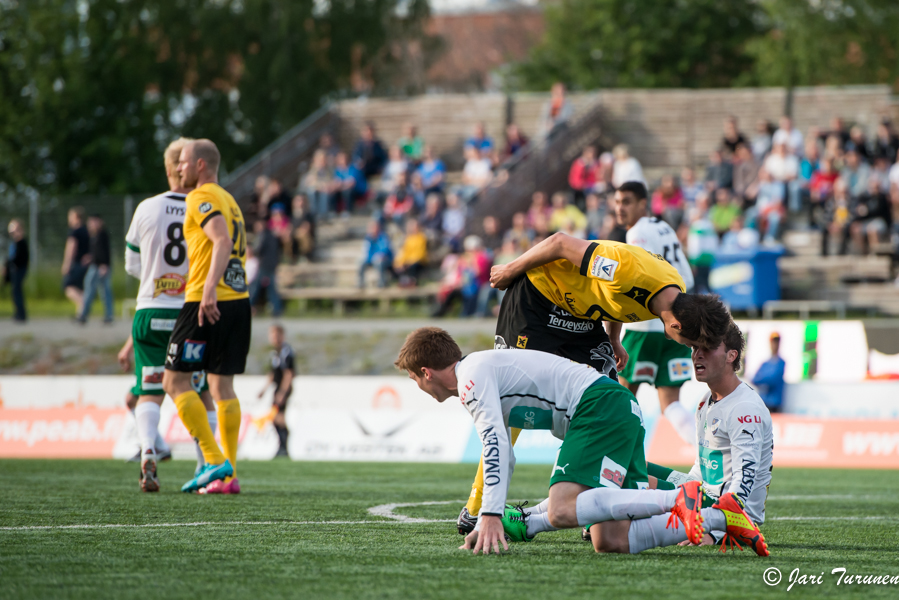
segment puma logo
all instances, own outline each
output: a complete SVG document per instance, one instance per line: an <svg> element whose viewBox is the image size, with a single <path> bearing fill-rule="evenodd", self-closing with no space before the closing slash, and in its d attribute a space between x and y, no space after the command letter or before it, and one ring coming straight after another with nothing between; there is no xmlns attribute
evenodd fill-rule
<svg viewBox="0 0 899 600"><path fill-rule="evenodd" d="M754 440L754 433L749 431L745 429L743 429L742 432L748 435Z"/></svg>
<svg viewBox="0 0 899 600"><path fill-rule="evenodd" d="M567 475L568 474L564 471L569 465L571 463L565 463L567 464L562 467L558 466L554 466L553 475L557 469L558 470L562 471L562 473Z"/></svg>

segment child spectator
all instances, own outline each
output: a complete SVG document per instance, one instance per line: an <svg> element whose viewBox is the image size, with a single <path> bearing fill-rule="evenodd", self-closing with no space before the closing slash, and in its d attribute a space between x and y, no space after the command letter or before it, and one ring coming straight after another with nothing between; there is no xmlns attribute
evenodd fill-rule
<svg viewBox="0 0 899 600"><path fill-rule="evenodd" d="M309 170L302 180L302 186L304 193L312 200L312 209L320 221L326 219L331 209L330 203L332 188L333 175L327 164L327 156L323 150L315 150Z"/></svg>
<svg viewBox="0 0 899 600"><path fill-rule="evenodd" d="M488 155L492 150L494 146L492 139L486 135L485 127L483 122L479 122L474 125L473 135L467 139L464 145L466 149L470 147L476 148L481 153Z"/></svg>
<svg viewBox="0 0 899 600"><path fill-rule="evenodd" d="M386 165L383 171L379 188L379 193L382 201L395 191L399 184L399 177L401 174L405 176L409 167L400 147L398 146L391 146L389 152L389 161Z"/></svg>
<svg viewBox="0 0 899 600"><path fill-rule="evenodd" d="M333 197L330 203L337 210L342 214L346 214L352 210L355 199L355 192L357 185L357 178L362 175L348 164L347 155L343 152L338 152L334 158L335 167L333 173L332 193Z"/></svg>
<svg viewBox="0 0 899 600"><path fill-rule="evenodd" d="M458 195L451 193L446 197L446 207L443 212L441 228L444 236L444 241L450 248L452 252L457 252L461 251L462 239L464 235L466 216L465 210L461 205Z"/></svg>
<svg viewBox="0 0 899 600"><path fill-rule="evenodd" d="M587 222L586 216L575 206L569 203L567 194L562 192L558 192L553 195L552 199L553 209L550 218L549 226L552 231L566 231L570 230L576 232L575 237L583 238L586 236Z"/></svg>
<svg viewBox="0 0 899 600"><path fill-rule="evenodd" d="M606 214L605 205L597 194L591 193L586 196L585 205L586 203L587 233L587 238L592 240L601 239L601 233L603 228L603 224Z"/></svg>
<svg viewBox="0 0 899 600"><path fill-rule="evenodd" d="M271 216L268 223L268 228L281 245L282 249L285 254L289 254L292 250L292 222L286 215L282 207L278 204L271 212Z"/></svg>
<svg viewBox="0 0 899 600"><path fill-rule="evenodd" d="M440 159L434 157L431 146L425 146L423 152L423 160L418 168L417 173L421 176L422 184L425 190L426 194L439 193L443 191L446 173L445 167L443 163Z"/></svg>
<svg viewBox="0 0 899 600"><path fill-rule="evenodd" d="M729 229L732 221L742 213L739 205L732 201L731 191L726 188L722 187L715 190L715 203L709 211L709 218L719 236Z"/></svg>
<svg viewBox="0 0 899 600"><path fill-rule="evenodd" d="M361 137L354 149L352 157L355 164L358 160L361 171L367 179L380 174L384 168L387 161L387 154L382 143L376 136L373 124L369 123L362 128Z"/></svg>
<svg viewBox="0 0 899 600"><path fill-rule="evenodd" d="M796 156L789 153L788 146L782 142L775 142L771 152L764 162L764 167L773 180L785 187L785 195L789 200L790 208L798 213L801 207L798 196L799 192L796 182L799 175L799 162Z"/></svg>
<svg viewBox="0 0 899 600"><path fill-rule="evenodd" d="M417 287L422 272L427 267L427 238L421 231L419 223L411 218L406 224L406 236L402 246L399 251L394 262L394 268L399 280L400 287Z"/></svg>
<svg viewBox="0 0 899 600"><path fill-rule="evenodd" d="M418 166L423 157L424 139L418 135L417 127L410 123L404 124L403 134L396 143L401 149L406 159L414 166Z"/></svg>
<svg viewBox="0 0 899 600"><path fill-rule="evenodd" d="M368 268L375 268L378 272L378 287L383 288L387 286L387 275L394 275L392 266L393 260L393 253L389 238L383 230L377 220L373 220L368 223L367 232L363 245L363 252L358 274L358 286L361 290L365 285L364 275Z"/></svg>
<svg viewBox="0 0 899 600"><path fill-rule="evenodd" d="M395 223L399 224L410 214L415 210L415 200L412 192L407 184L405 172L399 172L396 177L396 183L393 191L388 197L384 205L383 213L386 218L391 220Z"/></svg>

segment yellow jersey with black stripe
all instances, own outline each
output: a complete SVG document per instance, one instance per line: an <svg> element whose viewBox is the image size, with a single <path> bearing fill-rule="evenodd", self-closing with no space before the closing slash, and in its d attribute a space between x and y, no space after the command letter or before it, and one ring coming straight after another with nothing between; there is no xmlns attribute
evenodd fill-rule
<svg viewBox="0 0 899 600"><path fill-rule="evenodd" d="M580 265L561 259L527 271L527 277L540 293L556 305L578 318L622 322L626 323L651 320L658 317L649 310L649 302L659 291L672 286L685 292L685 284L677 270L662 257L637 246L611 241L593 241L587 250Z"/></svg>
<svg viewBox="0 0 899 600"><path fill-rule="evenodd" d="M225 219L232 242L231 255L226 269L216 288L217 301L237 300L249 297L245 271L246 253L246 229L242 212L233 197L216 183L206 183L187 194L183 230L188 252L189 271L185 294L185 302L198 302L202 300L204 286L211 264L213 244L202 229L211 218L221 215Z"/></svg>

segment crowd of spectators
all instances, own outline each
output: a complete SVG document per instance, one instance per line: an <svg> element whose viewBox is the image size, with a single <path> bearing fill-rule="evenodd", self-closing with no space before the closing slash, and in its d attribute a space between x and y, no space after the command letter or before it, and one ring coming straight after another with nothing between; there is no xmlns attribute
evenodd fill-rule
<svg viewBox="0 0 899 600"><path fill-rule="evenodd" d="M650 210L677 230L696 270L697 290L708 291L708 274L716 255L778 246L788 226L821 230L821 254L881 252L888 241L899 241L899 137L888 120L880 123L875 136L868 140L863 129L834 119L828 129L812 128L803 134L784 116L776 127L767 121L757 122L754 134L743 133L735 116L725 120L720 144L708 154L708 162L700 172L690 167L648 183L641 164L623 143L604 153L589 145L571 164L567 187L548 194L536 190L526 211L515 214L510 228L503 232L494 217L485 218L476 237L466 230L468 204L481 188L502 182L504 167L510 159L528 148L529 141L517 124L507 125L500 145L490 135L483 123L475 123L463 146L462 170L452 175L412 123L405 126L400 137L387 145L370 123L364 126L351 154L344 153L325 135L291 197L278 182L260 178L247 220L260 220L275 240L254 246L254 252L292 261L315 259L315 225L356 212L371 215L359 263L358 285L413 287L426 279L439 282L436 315L445 314L457 299L464 315L485 315L502 296L488 285L490 266L509 261L557 230L580 238L624 240L626 232L616 221L611 204L615 188L626 181L642 181L651 190ZM573 110L562 86L555 87L533 137L543 139L566 127ZM255 289L265 290L272 275L260 269Z"/></svg>

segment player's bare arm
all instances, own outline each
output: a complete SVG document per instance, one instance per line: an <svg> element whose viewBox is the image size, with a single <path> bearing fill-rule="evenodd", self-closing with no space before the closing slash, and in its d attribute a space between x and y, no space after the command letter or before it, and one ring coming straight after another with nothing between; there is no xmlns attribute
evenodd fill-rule
<svg viewBox="0 0 899 600"><path fill-rule="evenodd" d="M524 273L532 269L560 259L565 259L579 266L591 242L573 237L560 232L539 243L519 257L508 264L494 266L491 270L490 280L491 286L497 289L504 290L510 286L514 280Z"/></svg>
<svg viewBox="0 0 899 600"><path fill-rule="evenodd" d="M216 286L223 276L228 264L232 250L233 242L229 234L228 227L224 217L220 215L216 215L207 222L203 229L204 233L213 243L210 268L204 285L203 296L200 304L198 316L200 326L204 326L204 321L213 324L218 321L221 315L217 305Z"/></svg>
<svg viewBox="0 0 899 600"><path fill-rule="evenodd" d="M130 371L132 363L133 343L133 336L129 335L129 336L125 343L117 355L118 362L123 371Z"/></svg>
<svg viewBox="0 0 899 600"><path fill-rule="evenodd" d="M629 355L621 343L621 337L622 323L609 321L604 323L604 326L612 346L616 361L616 367L619 372L623 370L627 364L629 359Z"/></svg>

